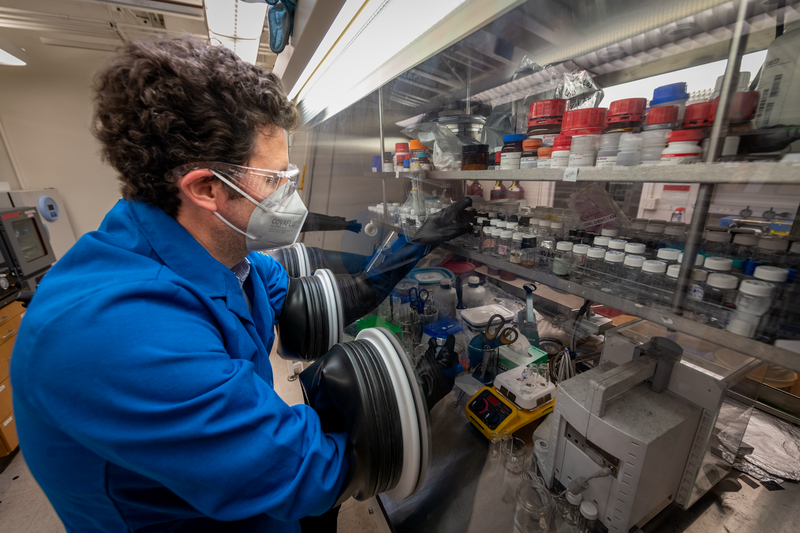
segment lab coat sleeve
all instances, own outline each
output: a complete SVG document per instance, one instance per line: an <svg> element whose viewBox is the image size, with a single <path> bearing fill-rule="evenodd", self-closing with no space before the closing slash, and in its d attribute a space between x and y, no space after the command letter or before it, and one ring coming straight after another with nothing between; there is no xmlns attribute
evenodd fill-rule
<svg viewBox="0 0 800 533"><path fill-rule="evenodd" d="M37 336L30 353L41 354L42 364L33 395L57 426L90 450L109 461L161 483L203 513L217 520L236 520L264 513L285 522L326 512L337 498L349 462L345 434L323 434L317 414L306 405L288 406L254 370L254 364L246 359L231 359L210 303L224 306L224 300L211 301L169 281L153 281L146 284L124 284L94 294L91 301L80 302L82 316L91 317L90 335L76 333L68 320L60 331L58 316L48 323L48 334ZM271 288L270 300L280 301L281 288ZM31 391L34 382L26 380L25 386Z"/></svg>
<svg viewBox="0 0 800 533"><path fill-rule="evenodd" d="M247 257L251 262L251 266L255 272L261 279L263 283L267 294L268 300L275 312L276 326L277 320L281 313L288 289L289 279L288 274L281 264L270 256L259 253L252 253Z"/></svg>

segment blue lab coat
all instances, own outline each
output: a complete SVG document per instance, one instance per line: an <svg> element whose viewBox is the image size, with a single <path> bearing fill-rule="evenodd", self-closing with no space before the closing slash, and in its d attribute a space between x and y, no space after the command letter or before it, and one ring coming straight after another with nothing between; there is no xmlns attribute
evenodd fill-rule
<svg viewBox="0 0 800 533"><path fill-rule="evenodd" d="M275 393L269 355L274 339L274 328L287 291L288 275L275 260L260 254L250 254L251 272L244 286L253 304L253 316L249 312L234 273L214 259L183 227L156 206L121 200L107 215L99 230L86 235L46 274L22 322L11 365L15 412L21 448L30 469L69 532L96 533L176 531L237 533L299 531L298 518L324 513L334 503L347 470L349 453L345 434L323 434L317 414L308 405L289 406Z"/></svg>

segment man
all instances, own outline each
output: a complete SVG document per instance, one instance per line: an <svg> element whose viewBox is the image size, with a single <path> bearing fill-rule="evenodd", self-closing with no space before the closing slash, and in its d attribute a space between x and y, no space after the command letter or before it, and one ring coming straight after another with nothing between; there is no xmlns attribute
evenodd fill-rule
<svg viewBox="0 0 800 533"><path fill-rule="evenodd" d="M307 406L288 406L276 395L268 358L286 298L295 294L286 272L271 257L249 252L294 242L306 213L294 189L297 173L288 160L286 135L299 121L275 76L244 62L225 49L185 38L131 43L96 76L94 129L106 160L119 172L124 198L108 214L98 231L85 235L43 279L23 321L11 366L19 438L29 467L69 532L298 531L298 518L324 514L338 498L351 461L347 434L323 434L317 414ZM358 287L372 286L363 278Z"/></svg>

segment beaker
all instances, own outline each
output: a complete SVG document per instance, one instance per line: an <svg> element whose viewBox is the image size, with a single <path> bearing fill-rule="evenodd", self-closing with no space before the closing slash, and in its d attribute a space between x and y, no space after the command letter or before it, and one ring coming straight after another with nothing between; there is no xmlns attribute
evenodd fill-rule
<svg viewBox="0 0 800 533"><path fill-rule="evenodd" d="M490 461L496 463L500 462L502 442L500 434L496 432L493 432L490 439L489 456Z"/></svg>
<svg viewBox="0 0 800 533"><path fill-rule="evenodd" d="M515 437L510 437L504 444L506 448L505 452L505 466L506 470L509 474L516 475L521 474L526 465L526 458L528 450L523 440Z"/></svg>
<svg viewBox="0 0 800 533"><path fill-rule="evenodd" d="M531 483L523 481L517 489L516 497L517 502L514 520L517 530L523 533L536 533L548 531L551 521L553 504L552 499L543 488L538 487Z"/></svg>

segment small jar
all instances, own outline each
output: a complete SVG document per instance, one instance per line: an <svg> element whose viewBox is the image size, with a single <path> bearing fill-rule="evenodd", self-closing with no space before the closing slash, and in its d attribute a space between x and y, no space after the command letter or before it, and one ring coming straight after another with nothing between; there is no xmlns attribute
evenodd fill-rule
<svg viewBox="0 0 800 533"><path fill-rule="evenodd" d="M555 221L551 223L551 234L557 241L564 240L564 223Z"/></svg>
<svg viewBox="0 0 800 533"><path fill-rule="evenodd" d="M602 236L602 235L594 238L593 242L593 246L596 247L607 249L609 243L611 239L610 237Z"/></svg>
<svg viewBox="0 0 800 533"><path fill-rule="evenodd" d="M754 337L762 317L770 309L772 296L775 286L771 283L758 280L743 280L739 286L739 291L735 301L736 311L732 316L726 328L730 332L750 338Z"/></svg>
<svg viewBox="0 0 800 533"><path fill-rule="evenodd" d="M668 305L671 303L672 297L677 289L678 278L681 266L680 264L673 264L668 266L665 281L665 289L662 298L663 303Z"/></svg>
<svg viewBox="0 0 800 533"><path fill-rule="evenodd" d="M393 157L394 169L395 172L403 170L403 161L410 157L409 144L407 143L395 143L395 153Z"/></svg>
<svg viewBox="0 0 800 533"><path fill-rule="evenodd" d="M597 508L594 504L588 501L583 501L580 505L581 518L578 525L578 533L596 533L596 526L598 513Z"/></svg>
<svg viewBox="0 0 800 533"><path fill-rule="evenodd" d="M736 291L740 280L735 276L727 274L712 273L708 275L706 282L706 290L704 296L704 301L717 305L731 308L735 307Z"/></svg>
<svg viewBox="0 0 800 533"><path fill-rule="evenodd" d="M610 250L605 253L604 260L604 270L600 289L604 292L611 293L617 291L620 286L625 274L624 269L624 262L625 256L624 252L614 250Z"/></svg>
<svg viewBox="0 0 800 533"><path fill-rule="evenodd" d="M526 268L534 268L536 265L536 248L524 248L521 250L520 261L520 266Z"/></svg>
<svg viewBox="0 0 800 533"><path fill-rule="evenodd" d="M618 238L620 232L618 228L602 228L600 234L601 236L608 237L612 239L617 238Z"/></svg>
<svg viewBox="0 0 800 533"><path fill-rule="evenodd" d="M783 263L783 259L790 243L786 240L778 237L765 236L760 238L754 258L759 264L763 264L779 266Z"/></svg>
<svg viewBox="0 0 800 533"><path fill-rule="evenodd" d="M611 239L608 243L608 249L611 250L619 251L624 253L625 248L629 242L623 239Z"/></svg>
<svg viewBox="0 0 800 533"><path fill-rule="evenodd" d="M565 496L566 500L566 503L563 508L562 517L565 523L573 527L577 526L580 521L581 516L580 511L580 507L582 500L582 494L574 494L568 491Z"/></svg>
<svg viewBox="0 0 800 533"><path fill-rule="evenodd" d="M520 161L523 149L522 143L528 138L525 134L513 134L511 135L506 135L502 138L504 143L501 151L500 170L516 170L520 169Z"/></svg>
<svg viewBox="0 0 800 533"><path fill-rule="evenodd" d="M568 241L559 241L556 245L556 249L554 253L552 264L552 271L556 276L563 277L568 277L570 272L570 267L572 262L573 254L572 255L573 244Z"/></svg>
<svg viewBox="0 0 800 533"><path fill-rule="evenodd" d="M646 245L642 243L631 242L627 242L625 246L624 251L626 254L630 254L635 255L644 256L646 252Z"/></svg>
<svg viewBox="0 0 800 533"><path fill-rule="evenodd" d="M684 250L687 235L686 234L686 224L681 224L673 223L665 226L665 230L664 235L658 245L668 248L672 248L680 250Z"/></svg>
<svg viewBox="0 0 800 533"><path fill-rule="evenodd" d="M521 249L536 248L537 244L537 238L535 234L531 233L527 233L523 235L521 245Z"/></svg>
<svg viewBox="0 0 800 533"><path fill-rule="evenodd" d="M730 242L731 236L728 232L714 231L706 231L704 238L701 244L701 252L707 257L719 256L726 257L731 254L731 247Z"/></svg>
<svg viewBox="0 0 800 533"><path fill-rule="evenodd" d="M740 233L734 236L733 241L733 247L731 255L734 263L732 268L737 272L743 272L744 268L746 262L754 257L759 239L759 235Z"/></svg>
<svg viewBox="0 0 800 533"><path fill-rule="evenodd" d="M661 261L667 263L668 267L678 263L678 259L681 252L677 249L667 248L662 248L657 251L656 258Z"/></svg>
<svg viewBox="0 0 800 533"><path fill-rule="evenodd" d="M665 229L665 223L659 223L651 221L646 227L645 232L642 237L647 250L646 255L649 257L655 257L658 247L658 245L662 240Z"/></svg>
<svg viewBox="0 0 800 533"><path fill-rule="evenodd" d="M664 262L656 260L645 260L642 265L642 271L640 279L640 293L637 301L641 304L648 305L652 298L652 294L651 289L658 291L664 290L666 283L666 272L667 266Z"/></svg>
<svg viewBox="0 0 800 533"><path fill-rule="evenodd" d="M607 250L604 248L592 247L587 252L587 256L585 262L585 267L583 277L583 285L592 288L600 288L603 272L605 255Z"/></svg>
<svg viewBox="0 0 800 533"><path fill-rule="evenodd" d="M596 165L599 168L608 167L612 167L616 165L617 157L619 150L619 139L623 132L617 132L615 133L608 133L601 135L600 142L600 146L597 154Z"/></svg>
<svg viewBox="0 0 800 533"><path fill-rule="evenodd" d="M646 258L641 255L626 255L623 264L624 278L622 282L622 296L626 299L631 300L635 300L639 287L643 264Z"/></svg>
<svg viewBox="0 0 800 533"><path fill-rule="evenodd" d="M462 159L461 170L487 170L488 166L488 145L484 144L476 144L474 145L464 145L462 148Z"/></svg>
<svg viewBox="0 0 800 533"><path fill-rule="evenodd" d="M702 157L702 149L698 143L704 138L702 132L695 130L678 130L670 133L668 137L668 146L662 152L660 165L672 165L693 163L701 161Z"/></svg>
<svg viewBox="0 0 800 533"><path fill-rule="evenodd" d="M692 270L691 279L689 286L689 298L696 301L703 301L706 285L706 281L708 276L708 272L702 269L696 268Z"/></svg>
<svg viewBox="0 0 800 533"><path fill-rule="evenodd" d="M599 140L599 135L577 135L572 138L570 152L568 163L568 167L594 167L597 154L597 147Z"/></svg>
<svg viewBox="0 0 800 533"><path fill-rule="evenodd" d="M512 236L512 241L511 248L509 254L509 261L515 264L519 264L522 252L522 243L523 233L519 232L514 232Z"/></svg>
<svg viewBox="0 0 800 533"><path fill-rule="evenodd" d="M486 255L493 255L493 251L496 245L494 238L494 231L497 226L485 226L483 234L483 240L481 248L482 253Z"/></svg>
<svg viewBox="0 0 800 533"><path fill-rule="evenodd" d="M713 257L706 257L703 264L704 269L707 270L710 274L714 273L719 274L727 274L731 272L733 263L732 259L725 257L715 256Z"/></svg>
<svg viewBox="0 0 800 533"><path fill-rule="evenodd" d="M591 247L587 244L574 244L572 250L572 262L570 278L577 283L582 283L584 269L588 251Z"/></svg>
<svg viewBox="0 0 800 533"><path fill-rule="evenodd" d="M547 169L551 168L551 161L553 150L553 148L548 146L541 146L538 150L537 168L542 169Z"/></svg>
<svg viewBox="0 0 800 533"><path fill-rule="evenodd" d="M609 106L604 133L620 132L639 133L642 129L642 124L647 103L647 99L643 98L629 98L611 102Z"/></svg>
<svg viewBox="0 0 800 533"><path fill-rule="evenodd" d="M567 109L568 103L567 99L550 99L533 102L529 108L527 136L530 138L541 138L544 147L553 147L554 139L561 133L563 116Z"/></svg>
<svg viewBox="0 0 800 533"><path fill-rule="evenodd" d="M625 133L620 137L619 144L619 152L616 161L616 166L638 166L641 158L642 140L641 136L636 133Z"/></svg>
<svg viewBox="0 0 800 533"><path fill-rule="evenodd" d="M508 230L503 230L497 243L497 247L496 254L499 258L503 259L507 259L510 251L512 242L513 232Z"/></svg>
<svg viewBox="0 0 800 533"><path fill-rule="evenodd" d="M649 223L649 219L640 218L636 218L631 221L631 225L626 229L624 236L630 241L641 242L643 236L645 232L647 224Z"/></svg>
<svg viewBox="0 0 800 533"><path fill-rule="evenodd" d="M661 160L661 156L668 143L668 137L672 130L666 129L656 129L658 130L645 131L641 132L642 146L640 162L641 166L654 166L659 164Z"/></svg>
<svg viewBox="0 0 800 533"><path fill-rule="evenodd" d="M694 266L697 267L702 267L704 263L705 257L701 254L697 254L696 257ZM682 263L683 261L684 254L685 253L681 252L678 257L678 263Z"/></svg>
<svg viewBox="0 0 800 533"><path fill-rule="evenodd" d="M535 138L533 139L527 139L522 143L523 151L520 160L520 169L530 169L537 168L538 164L538 150L542 145L542 140Z"/></svg>
<svg viewBox="0 0 800 533"><path fill-rule="evenodd" d="M553 151L551 153L551 161L550 168L565 168L569 166L570 160L570 149L572 141L572 137L560 135L561 136L556 137L554 141Z"/></svg>

